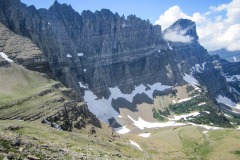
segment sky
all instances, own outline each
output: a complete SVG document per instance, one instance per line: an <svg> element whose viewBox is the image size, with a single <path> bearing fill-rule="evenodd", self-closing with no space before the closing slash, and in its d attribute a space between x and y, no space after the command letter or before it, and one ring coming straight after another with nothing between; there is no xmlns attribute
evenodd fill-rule
<svg viewBox="0 0 240 160"><path fill-rule="evenodd" d="M199 38L200 43L206 48L210 51L218 49L225 48L229 50L240 50L240 0L171 0L58 0L59 3L63 3L70 4L76 11L80 13L84 10L90 10L93 12L97 10L101 10L103 8L110 9L113 13L118 12L119 15L128 15L133 14L143 19L149 19L152 24L157 24L161 25L163 29L167 28L173 23L180 18L187 18L192 20L196 22L197 27L197 31ZM55 0L20 0L24 3L28 5L34 5L37 9L42 8L49 8L53 4Z"/></svg>

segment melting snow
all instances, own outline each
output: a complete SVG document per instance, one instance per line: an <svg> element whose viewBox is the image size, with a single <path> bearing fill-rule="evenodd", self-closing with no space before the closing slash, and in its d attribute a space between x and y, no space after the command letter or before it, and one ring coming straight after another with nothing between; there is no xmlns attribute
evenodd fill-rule
<svg viewBox="0 0 240 160"><path fill-rule="evenodd" d="M129 140L131 144L132 145L136 146L140 151L143 151L141 148L136 142Z"/></svg>
<svg viewBox="0 0 240 160"><path fill-rule="evenodd" d="M84 100L87 102L89 110L97 116L97 118L101 120L107 124L109 124L108 119L115 117L116 117L120 114L118 112L114 110L112 106L111 105L112 99L111 95L107 100L103 98L102 99L98 99L96 95L94 95L94 93L90 91L85 91Z"/></svg>
<svg viewBox="0 0 240 160"><path fill-rule="evenodd" d="M149 98L153 99L153 92L156 90L162 91L168 88L171 88L171 86L167 86L163 85L160 83L156 83L152 85L148 85L150 88L151 89L146 91L146 87L142 84L136 87L135 88L132 92L131 94L123 94L118 87L110 88L109 89L111 93L109 98L107 99L101 98L103 99L97 99L97 96L92 93L94 92L89 91L85 91L85 94L84 99L87 103L89 107L89 110L96 115L99 119L108 124L108 119L115 117L117 117L119 114L113 109L112 104L112 100L114 99L121 98L119 97L124 98L130 102L134 101L133 100L133 97L137 94L145 93ZM85 86L80 83L79 82L81 88L87 88L87 86Z"/></svg>
<svg viewBox="0 0 240 160"><path fill-rule="evenodd" d="M149 98L153 99L153 92L156 90L162 91L166 89L171 88L171 86L162 85L161 83L156 83L152 85L148 85L150 88L150 90L145 91L146 87L142 84L136 87L135 88L132 92L131 94L123 94L118 87L113 88L109 88L111 93L111 97L114 99L116 99L120 97L124 98L130 102L132 102L134 96L136 96L138 94L145 93Z"/></svg>
<svg viewBox="0 0 240 160"><path fill-rule="evenodd" d="M148 122L144 121L140 116L137 121L133 119L133 118L128 115L128 118L133 121L135 126L136 126L140 129L143 130L145 128L159 128L171 126L181 126L186 124L183 123L177 123L173 121L166 122L162 123L154 122Z"/></svg>
<svg viewBox="0 0 240 160"><path fill-rule="evenodd" d="M148 138L150 135L150 133L142 133L138 135L145 138Z"/></svg>
<svg viewBox="0 0 240 160"><path fill-rule="evenodd" d="M81 53L78 53L77 56L83 56L85 54Z"/></svg>
<svg viewBox="0 0 240 160"><path fill-rule="evenodd" d="M170 50L173 50L169 43L170 42L167 43Z"/></svg>
<svg viewBox="0 0 240 160"><path fill-rule="evenodd" d="M206 102L201 102L203 103L199 103L198 106L201 106L206 104Z"/></svg>
<svg viewBox="0 0 240 160"><path fill-rule="evenodd" d="M240 130L240 126L237 126L239 127L235 130Z"/></svg>
<svg viewBox="0 0 240 160"><path fill-rule="evenodd" d="M203 131L202 133L206 135L207 135L208 131Z"/></svg>
<svg viewBox="0 0 240 160"><path fill-rule="evenodd" d="M237 104L232 101L228 98L224 96L219 95L216 99L218 103L222 103L230 107L236 108L240 109L240 104Z"/></svg>
<svg viewBox="0 0 240 160"><path fill-rule="evenodd" d="M179 103L191 100L193 97L188 97L190 98L185 98L178 101L177 103Z"/></svg>
<svg viewBox="0 0 240 160"><path fill-rule="evenodd" d="M5 53L1 52L0 53L1 57L5 59L7 61L11 63L13 62L13 60L9 58L8 57Z"/></svg>
<svg viewBox="0 0 240 160"><path fill-rule="evenodd" d="M186 120L187 118L188 117L193 116L197 116L201 113L197 112L192 112L194 113L184 114L186 115L182 115L176 116L175 114L173 119L169 118L169 120L178 120L182 119L182 118Z"/></svg>
<svg viewBox="0 0 240 160"><path fill-rule="evenodd" d="M197 91L201 92L201 89L195 85L198 85L199 83L192 75L184 74L183 79L187 82L193 86L194 86L195 90L199 90Z"/></svg>
<svg viewBox="0 0 240 160"><path fill-rule="evenodd" d="M191 71L196 71L200 73L203 73L201 72L205 70L205 68L206 62L205 62L201 64L195 64L195 66L191 68Z"/></svg>
<svg viewBox="0 0 240 160"><path fill-rule="evenodd" d="M225 76L225 77L227 81L228 82L237 81L235 80L240 81L240 75L234 75L232 76Z"/></svg>
<svg viewBox="0 0 240 160"><path fill-rule="evenodd" d="M66 57L71 58L72 56L73 55L67 54Z"/></svg>
<svg viewBox="0 0 240 160"><path fill-rule="evenodd" d="M80 81L79 83L80 87L83 88L87 89L88 88L85 84L84 86Z"/></svg>
<svg viewBox="0 0 240 160"><path fill-rule="evenodd" d="M195 85L199 83L192 75L184 74L183 79L187 82L192 85Z"/></svg>
<svg viewBox="0 0 240 160"><path fill-rule="evenodd" d="M205 70L205 68L206 62L202 63L202 69Z"/></svg>
<svg viewBox="0 0 240 160"><path fill-rule="evenodd" d="M130 129L129 129L125 126L117 128L114 128L114 130L119 134L125 134L131 131Z"/></svg>
<svg viewBox="0 0 240 160"><path fill-rule="evenodd" d="M208 130L215 130L222 129L224 128L211 126L205 125L201 125L193 123L188 123L189 125L202 127Z"/></svg>

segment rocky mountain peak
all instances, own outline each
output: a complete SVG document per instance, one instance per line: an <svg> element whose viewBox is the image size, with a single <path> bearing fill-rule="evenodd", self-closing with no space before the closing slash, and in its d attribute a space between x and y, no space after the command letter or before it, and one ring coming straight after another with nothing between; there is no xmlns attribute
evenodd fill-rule
<svg viewBox="0 0 240 160"><path fill-rule="evenodd" d="M72 12L73 10L75 12L71 5L64 4L66 3L61 4L56 0L53 4L49 9L50 10L54 10L63 12L66 11Z"/></svg>
<svg viewBox="0 0 240 160"><path fill-rule="evenodd" d="M167 32L172 31L179 33L181 35L185 36L189 36L195 41L199 39L199 38L196 31L196 26L195 22L191 21L193 20L185 19L179 19L163 32Z"/></svg>

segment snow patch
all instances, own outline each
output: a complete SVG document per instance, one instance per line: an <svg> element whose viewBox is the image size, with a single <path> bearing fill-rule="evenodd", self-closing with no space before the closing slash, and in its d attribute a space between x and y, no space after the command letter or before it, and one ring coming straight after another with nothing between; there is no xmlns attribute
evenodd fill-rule
<svg viewBox="0 0 240 160"><path fill-rule="evenodd" d="M72 56L73 55L67 54L66 57L71 58Z"/></svg>
<svg viewBox="0 0 240 160"><path fill-rule="evenodd" d="M184 74L183 79L187 82L192 85L196 85L200 83L193 77L193 76L188 74Z"/></svg>
<svg viewBox="0 0 240 160"><path fill-rule="evenodd" d="M240 75L235 75L231 76L225 76L225 77L228 83L229 82L236 81L240 81Z"/></svg>
<svg viewBox="0 0 240 160"><path fill-rule="evenodd" d="M48 21L48 25L51 25L50 21L49 23Z"/></svg>
<svg viewBox="0 0 240 160"><path fill-rule="evenodd" d="M183 118L185 120L187 120L187 117L193 116L194 117L199 115L201 113L197 112L192 112L194 113L184 114L186 115L182 115L176 116L175 114L173 119L169 118L169 120L176 120L174 121L179 120Z"/></svg>
<svg viewBox="0 0 240 160"><path fill-rule="evenodd" d="M116 117L120 114L116 111L115 111L111 105L112 99L113 98L111 94L109 98L110 99L103 99L105 98L100 99L99 100L95 94L94 96L94 93L88 90L86 91L85 92L84 99L86 102L90 111L97 116L97 118L101 120L107 124L109 124L108 119L115 117Z"/></svg>
<svg viewBox="0 0 240 160"><path fill-rule="evenodd" d="M197 86L199 83L193 76L185 73L183 77L184 80L190 84L196 89L194 90L199 90L197 91L201 92L201 89Z"/></svg>
<svg viewBox="0 0 240 160"><path fill-rule="evenodd" d="M202 133L206 135L207 135L208 131L203 131Z"/></svg>
<svg viewBox="0 0 240 160"><path fill-rule="evenodd" d="M202 111L208 114L210 114L210 112L208 111Z"/></svg>
<svg viewBox="0 0 240 160"><path fill-rule="evenodd" d="M201 102L203 103L199 103L198 106L201 106L206 104L206 102Z"/></svg>
<svg viewBox="0 0 240 160"><path fill-rule="evenodd" d="M207 62L205 62L201 64L194 64L196 65L192 67L191 70L194 71L198 72L199 73L203 73L201 72L205 70L205 66Z"/></svg>
<svg viewBox="0 0 240 160"><path fill-rule="evenodd" d="M77 56L83 56L85 54L81 53L77 53Z"/></svg>
<svg viewBox="0 0 240 160"><path fill-rule="evenodd" d="M143 151L141 148L136 142L129 140L131 144L132 145L136 147L141 151Z"/></svg>
<svg viewBox="0 0 240 160"><path fill-rule="evenodd" d="M186 124L182 123L177 123L173 121L166 122L162 123L154 122L150 122L144 121L140 116L137 121L133 119L133 118L128 115L128 118L133 121L135 126L142 130L145 128L160 128L172 126L181 126Z"/></svg>
<svg viewBox="0 0 240 160"><path fill-rule="evenodd" d="M205 63L202 63L202 69L205 70L205 66L207 62L203 62Z"/></svg>
<svg viewBox="0 0 240 160"><path fill-rule="evenodd" d="M83 85L80 81L79 83L80 87L83 88L87 89L89 88L85 85Z"/></svg>
<svg viewBox="0 0 240 160"><path fill-rule="evenodd" d="M152 85L148 85L150 88L151 89L146 91L146 87L142 84L136 87L135 88L132 92L131 94L123 94L119 88L118 87L110 88L109 89L111 93L111 97L114 99L116 99L120 97L121 97L129 101L130 102L132 102L134 97L138 94L140 94L145 93L149 98L153 99L153 93L155 90L162 91L166 89L171 88L171 86L162 85L161 83L156 83Z"/></svg>
<svg viewBox="0 0 240 160"><path fill-rule="evenodd" d="M170 50L173 50L168 41L167 44Z"/></svg>
<svg viewBox="0 0 240 160"><path fill-rule="evenodd" d="M125 134L131 131L130 129L129 129L125 126L117 128L114 128L114 130L119 134Z"/></svg>
<svg viewBox="0 0 240 160"><path fill-rule="evenodd" d="M11 63L13 62L13 60L9 58L8 57L5 53L1 52L0 53L1 57L7 61Z"/></svg>
<svg viewBox="0 0 240 160"><path fill-rule="evenodd" d="M218 103L222 103L230 107L240 109L240 104L237 104L232 101L228 98L224 96L219 95L216 99Z"/></svg>
<svg viewBox="0 0 240 160"><path fill-rule="evenodd" d="M161 83L156 83L152 85L148 85L148 86L150 89L146 91L146 86L145 86L142 84L138 86L135 87L131 94L123 94L119 88L118 87L110 88L109 87L110 93L110 95L108 99L103 99L105 98L99 99L96 98L98 97L92 93L94 92L89 91L85 91L84 101L85 100L86 101L91 112L96 115L99 119L108 124L108 119L115 117L116 117L120 114L113 109L112 104L112 100L114 99L123 98L129 101L130 102L132 102L135 95L136 96L138 94L145 93L149 98L153 99L153 92L156 90L162 91L168 88L171 88L171 86L162 85ZM87 90L87 86L85 86L79 83L81 88L86 88Z"/></svg>
<svg viewBox="0 0 240 160"><path fill-rule="evenodd" d="M84 72L88 71L86 70L88 69L84 69Z"/></svg>
<svg viewBox="0 0 240 160"><path fill-rule="evenodd" d="M222 129L224 128L212 126L205 125L201 125L193 123L187 123L190 125L194 126L198 126L204 128L208 130L215 130Z"/></svg>
<svg viewBox="0 0 240 160"><path fill-rule="evenodd" d="M185 98L178 101L177 103L179 103L191 100L193 97L188 97L190 98Z"/></svg>
<svg viewBox="0 0 240 160"><path fill-rule="evenodd" d="M138 135L145 138L148 138L150 135L150 133L142 133Z"/></svg>

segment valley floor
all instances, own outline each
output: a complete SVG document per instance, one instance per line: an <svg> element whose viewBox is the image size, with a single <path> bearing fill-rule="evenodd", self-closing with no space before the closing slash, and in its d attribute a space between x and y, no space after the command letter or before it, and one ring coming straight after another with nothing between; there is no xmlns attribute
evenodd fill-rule
<svg viewBox="0 0 240 160"><path fill-rule="evenodd" d="M11 120L6 121L0 121L0 159L4 159L6 157L9 159L25 158L34 159L150 159L167 159L214 159L240 159L240 135L238 130L231 129L209 130L207 131L201 127L193 126L170 127L155 129L147 129L143 130L146 134L139 135L131 134L118 135L113 132L111 128L104 125L102 129L96 128L96 133L90 133L91 128L87 127L80 131L75 129L73 132L68 132L54 129L47 125L44 125L38 122L30 122Z"/></svg>

